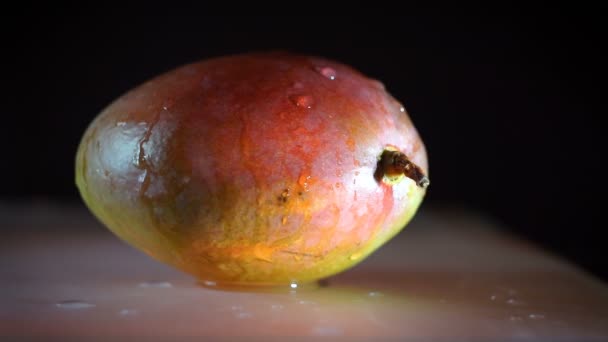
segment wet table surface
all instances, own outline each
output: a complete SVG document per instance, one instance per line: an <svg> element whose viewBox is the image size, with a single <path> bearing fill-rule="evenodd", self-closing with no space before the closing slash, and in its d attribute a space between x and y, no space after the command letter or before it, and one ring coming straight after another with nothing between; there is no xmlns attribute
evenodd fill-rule
<svg viewBox="0 0 608 342"><path fill-rule="evenodd" d="M405 230L357 267L331 278L321 286L279 289L271 292L246 292L204 288L189 276L153 260L122 242L104 228L82 207L70 208L44 204L20 206L0 204L0 223L8 234L0 243L0 341L7 337L36 338L58 340L106 339L193 340L201 341L242 337L257 337L261 340L306 340L321 337L346 340L485 341L563 341L608 340L608 286L563 260L502 232L491 222L471 213L453 210L422 210Z"/></svg>

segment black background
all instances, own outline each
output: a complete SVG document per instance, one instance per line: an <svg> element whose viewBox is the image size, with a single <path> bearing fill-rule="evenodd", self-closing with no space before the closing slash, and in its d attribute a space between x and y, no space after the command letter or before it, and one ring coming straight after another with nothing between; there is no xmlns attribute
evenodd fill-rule
<svg viewBox="0 0 608 342"><path fill-rule="evenodd" d="M50 13L24 11L5 18L2 24L4 61L1 188L0 201L29 201L34 198L80 203L73 179L74 156L80 137L94 116L113 99L149 78L180 65L208 57L258 50L279 49L324 56L346 63L385 83L388 90L405 104L429 150L432 182L425 206L455 205L479 210L505 224L510 230L574 261L604 279L608 278L607 264L601 232L605 226L599 218L600 190L605 178L600 164L605 155L600 149L600 68L604 58L599 51L604 42L598 20L583 13L555 10L534 16L481 15L400 17L394 16L342 17L338 16L208 17L201 8L185 10L189 15L117 16L110 12L92 16L89 8L87 15L56 10Z"/></svg>

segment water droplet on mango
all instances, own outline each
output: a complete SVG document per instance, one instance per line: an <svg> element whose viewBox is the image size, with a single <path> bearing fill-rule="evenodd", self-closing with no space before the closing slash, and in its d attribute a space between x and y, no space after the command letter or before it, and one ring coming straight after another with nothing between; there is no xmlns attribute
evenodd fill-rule
<svg viewBox="0 0 608 342"><path fill-rule="evenodd" d="M337 73L333 68L329 67L317 67L316 70L322 75L327 78L331 80L335 80Z"/></svg>
<svg viewBox="0 0 608 342"><path fill-rule="evenodd" d="M313 105L314 104L314 100L312 96L308 95L293 95L289 97L289 98L292 103L299 107L310 109Z"/></svg>

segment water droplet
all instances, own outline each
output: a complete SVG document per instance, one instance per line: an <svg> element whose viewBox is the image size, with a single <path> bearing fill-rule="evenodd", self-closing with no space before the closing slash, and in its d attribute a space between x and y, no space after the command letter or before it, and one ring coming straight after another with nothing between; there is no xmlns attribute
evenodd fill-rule
<svg viewBox="0 0 608 342"><path fill-rule="evenodd" d="M138 314L138 310L134 309L123 309L119 311L119 315L125 317L134 316Z"/></svg>
<svg viewBox="0 0 608 342"><path fill-rule="evenodd" d="M308 95L293 95L288 98L296 105L296 106L310 109L314 103L312 96Z"/></svg>
<svg viewBox="0 0 608 342"><path fill-rule="evenodd" d="M312 305L316 304L315 302L311 301L303 300L301 300L297 302L301 305Z"/></svg>
<svg viewBox="0 0 608 342"><path fill-rule="evenodd" d="M144 288L171 288L172 286L173 285L169 282L163 281L159 282L143 282L138 285L139 287Z"/></svg>
<svg viewBox="0 0 608 342"><path fill-rule="evenodd" d="M235 315L238 319L247 319L252 317L253 315L251 313L247 312L240 312Z"/></svg>
<svg viewBox="0 0 608 342"><path fill-rule="evenodd" d="M172 99L165 99L162 105L162 109L166 111L173 106L175 101Z"/></svg>
<svg viewBox="0 0 608 342"><path fill-rule="evenodd" d="M518 306L525 305L525 302L514 298L510 298L505 302L508 304L514 306Z"/></svg>
<svg viewBox="0 0 608 342"><path fill-rule="evenodd" d="M97 306L94 304L78 300L67 300L56 303L56 307L63 309L74 310L91 308Z"/></svg>
<svg viewBox="0 0 608 342"><path fill-rule="evenodd" d="M405 111L405 109L402 105L400 108L400 112L404 113Z"/></svg>
<svg viewBox="0 0 608 342"><path fill-rule="evenodd" d="M309 191L309 187L311 176L309 175L301 174L298 179L298 184L302 187L303 187L305 192L307 192Z"/></svg>
<svg viewBox="0 0 608 342"><path fill-rule="evenodd" d="M369 297L380 297L384 296L384 294L378 291L370 291L368 294Z"/></svg>
<svg viewBox="0 0 608 342"><path fill-rule="evenodd" d="M294 289L298 288L298 284L294 282L293 281L290 285L290 288Z"/></svg>
<svg viewBox="0 0 608 342"><path fill-rule="evenodd" d="M313 328L313 333L317 335L326 336L339 336L343 334L342 330L336 327L320 326L318 326Z"/></svg>
<svg viewBox="0 0 608 342"><path fill-rule="evenodd" d="M205 286L213 287L217 286L217 283L214 281L207 280L203 281L203 283Z"/></svg>
<svg viewBox="0 0 608 342"><path fill-rule="evenodd" d="M336 77L337 73L333 68L329 67L317 67L316 70L322 75L327 78L331 80L334 80Z"/></svg>
<svg viewBox="0 0 608 342"><path fill-rule="evenodd" d="M545 315L541 314L536 314L532 313L527 316L531 319L544 319L545 317Z"/></svg>

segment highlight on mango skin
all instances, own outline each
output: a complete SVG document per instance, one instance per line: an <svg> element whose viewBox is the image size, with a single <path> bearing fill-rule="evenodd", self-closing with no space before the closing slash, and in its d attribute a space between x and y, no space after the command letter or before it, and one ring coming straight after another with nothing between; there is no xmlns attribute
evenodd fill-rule
<svg viewBox="0 0 608 342"><path fill-rule="evenodd" d="M152 79L121 96L101 112L84 133L76 157L76 183L83 199L94 215L119 237L157 260L169 264L202 280L220 284L271 285L312 282L341 272L359 263L399 232L414 216L424 197L429 182L427 158L424 144L403 106L388 93L380 82L369 78L348 66L323 58L271 52L236 55L206 60L183 66Z"/></svg>

